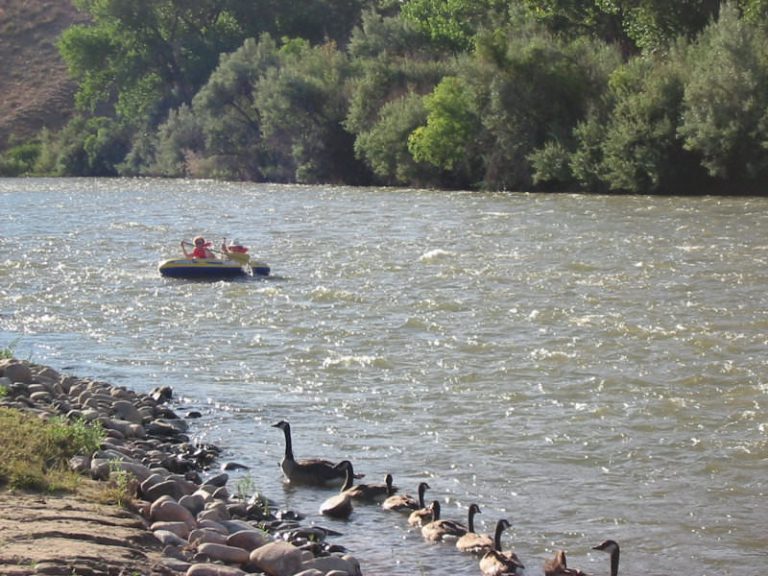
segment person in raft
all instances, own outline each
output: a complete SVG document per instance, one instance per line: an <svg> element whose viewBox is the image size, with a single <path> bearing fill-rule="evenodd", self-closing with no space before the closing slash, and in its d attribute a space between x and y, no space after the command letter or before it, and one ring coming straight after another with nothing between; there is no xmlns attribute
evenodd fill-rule
<svg viewBox="0 0 768 576"><path fill-rule="evenodd" d="M210 249L211 243L205 241L204 237L198 236L193 239L194 247L191 253L188 252L186 247L190 243L186 241L181 241L181 248L186 258L205 259L217 258Z"/></svg>
<svg viewBox="0 0 768 576"><path fill-rule="evenodd" d="M249 260L249 256L247 256L248 248L244 246L237 240L232 239L227 245L226 241L223 241L221 247L221 251L231 259L241 263L247 263Z"/></svg>

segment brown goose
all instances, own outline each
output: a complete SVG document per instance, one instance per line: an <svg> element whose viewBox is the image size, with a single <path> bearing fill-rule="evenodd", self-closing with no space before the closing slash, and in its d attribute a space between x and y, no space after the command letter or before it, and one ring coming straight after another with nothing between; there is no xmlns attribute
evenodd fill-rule
<svg viewBox="0 0 768 576"><path fill-rule="evenodd" d="M582 571L567 567L567 561L565 551L561 550L556 550L553 558L545 562L544 567L544 572L545 576L586 576Z"/></svg>
<svg viewBox="0 0 768 576"><path fill-rule="evenodd" d="M440 518L440 504L436 499L430 506L434 520L421 527L421 531L423 536L426 540L436 542L459 538L467 533L467 528L459 522Z"/></svg>
<svg viewBox="0 0 768 576"><path fill-rule="evenodd" d="M394 495L387 498L382 504L383 509L407 513L420 509L425 508L424 497L425 491L431 487L425 482L421 482L418 487L418 500L412 496L407 494L403 495Z"/></svg>
<svg viewBox="0 0 768 576"><path fill-rule="evenodd" d="M345 482L341 489L340 493L325 500L321 505L319 510L321 514L335 518L346 519L351 515L353 508L352 499L348 492L352 486L354 473L353 468L350 462L346 460L339 463L336 467L342 471L345 475Z"/></svg>
<svg viewBox="0 0 768 576"><path fill-rule="evenodd" d="M476 513L481 513L479 506L474 503L470 505L468 512L468 532L456 541L456 545L457 549L463 552L478 554L482 554L494 549L494 541L492 537L486 534L479 534L474 531L474 517Z"/></svg>
<svg viewBox="0 0 768 576"><path fill-rule="evenodd" d="M510 526L509 522L505 519L500 519L497 523L495 531L494 542L494 549L485 553L480 561L480 570L484 576L510 576L518 574L518 571L524 569L524 566L519 559L515 552L511 551L501 552L501 536L504 530Z"/></svg>
<svg viewBox="0 0 768 576"><path fill-rule="evenodd" d="M345 470L329 461L320 459L309 459L295 460L293 452L290 424L284 419L272 426L283 430L285 438L285 455L279 464L288 483L320 486L337 485L341 484L345 478Z"/></svg>
<svg viewBox="0 0 768 576"><path fill-rule="evenodd" d="M557 550L554 557L544 563L544 572L545 576L588 576L580 570L567 567L566 553L562 550ZM603 551L610 554L611 564L611 576L618 576L618 572L620 553L620 549L618 543L613 540L606 540L598 545L593 547L593 549Z"/></svg>
<svg viewBox="0 0 768 576"><path fill-rule="evenodd" d="M352 499L363 501L381 501L392 495L399 489L393 485L393 478L391 474L385 475L385 483L363 484L358 484L353 486L346 491Z"/></svg>

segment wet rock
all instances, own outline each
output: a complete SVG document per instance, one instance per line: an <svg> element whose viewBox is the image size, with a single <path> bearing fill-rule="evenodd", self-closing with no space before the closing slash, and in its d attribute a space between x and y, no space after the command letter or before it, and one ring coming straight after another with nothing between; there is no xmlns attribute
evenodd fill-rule
<svg viewBox="0 0 768 576"><path fill-rule="evenodd" d="M225 486L229 479L229 475L225 473L220 473L206 480L205 485L216 487L216 488Z"/></svg>
<svg viewBox="0 0 768 576"><path fill-rule="evenodd" d="M170 401L173 397L173 393L172 388L167 386L165 386L156 388L150 393L150 397L157 403L166 402Z"/></svg>

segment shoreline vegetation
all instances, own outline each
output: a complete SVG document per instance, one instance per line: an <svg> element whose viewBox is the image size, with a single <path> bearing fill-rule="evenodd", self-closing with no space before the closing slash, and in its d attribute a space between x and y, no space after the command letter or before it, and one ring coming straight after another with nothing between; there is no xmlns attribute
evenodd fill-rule
<svg viewBox="0 0 768 576"><path fill-rule="evenodd" d="M0 359L0 439L5 452L0 468L0 569L3 573L88 576L136 575L239 576L251 574L322 576L360 576L360 563L340 545L326 541L326 537L340 534L315 526L302 526L300 513L280 510L247 482L229 488L227 472L214 469L220 449L212 445L194 445L187 434L188 424L168 407L173 391L165 386L145 395L92 379L63 375L53 369L1 354ZM232 462L220 468L239 466Z"/></svg>
<svg viewBox="0 0 768 576"><path fill-rule="evenodd" d="M18 81L10 110L18 119L4 122L0 142L0 176L138 176L284 183L389 186L466 190L698 195L766 195L768 187L768 0L682 0L671 6L667 2L543 0L361 0L294 3L193 0L186 2L67 0L69 13L30 34L20 33L25 14L12 6L0 11L0 27L10 40L0 60L22 51L30 41L48 49L55 47L74 85L75 95L60 90L56 106L35 121L26 105L30 86ZM41 0L29 0L25 9L38 20L51 16L48 9L32 10ZM42 86L32 86L32 94L45 92ZM34 65L50 70L51 61Z"/></svg>

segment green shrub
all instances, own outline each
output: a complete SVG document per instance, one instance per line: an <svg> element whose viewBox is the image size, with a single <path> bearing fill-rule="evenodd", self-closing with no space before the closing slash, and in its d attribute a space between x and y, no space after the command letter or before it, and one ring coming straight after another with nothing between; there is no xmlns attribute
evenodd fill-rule
<svg viewBox="0 0 768 576"><path fill-rule="evenodd" d="M61 417L42 423L38 417L5 408L0 408L0 443L4 448L3 457L0 461L0 486L6 485L12 488L21 488L52 491L64 489L71 490L77 486L77 475L67 469L67 460L77 454L89 454L98 447L104 435L101 427L92 425L82 420L69 424Z"/></svg>

